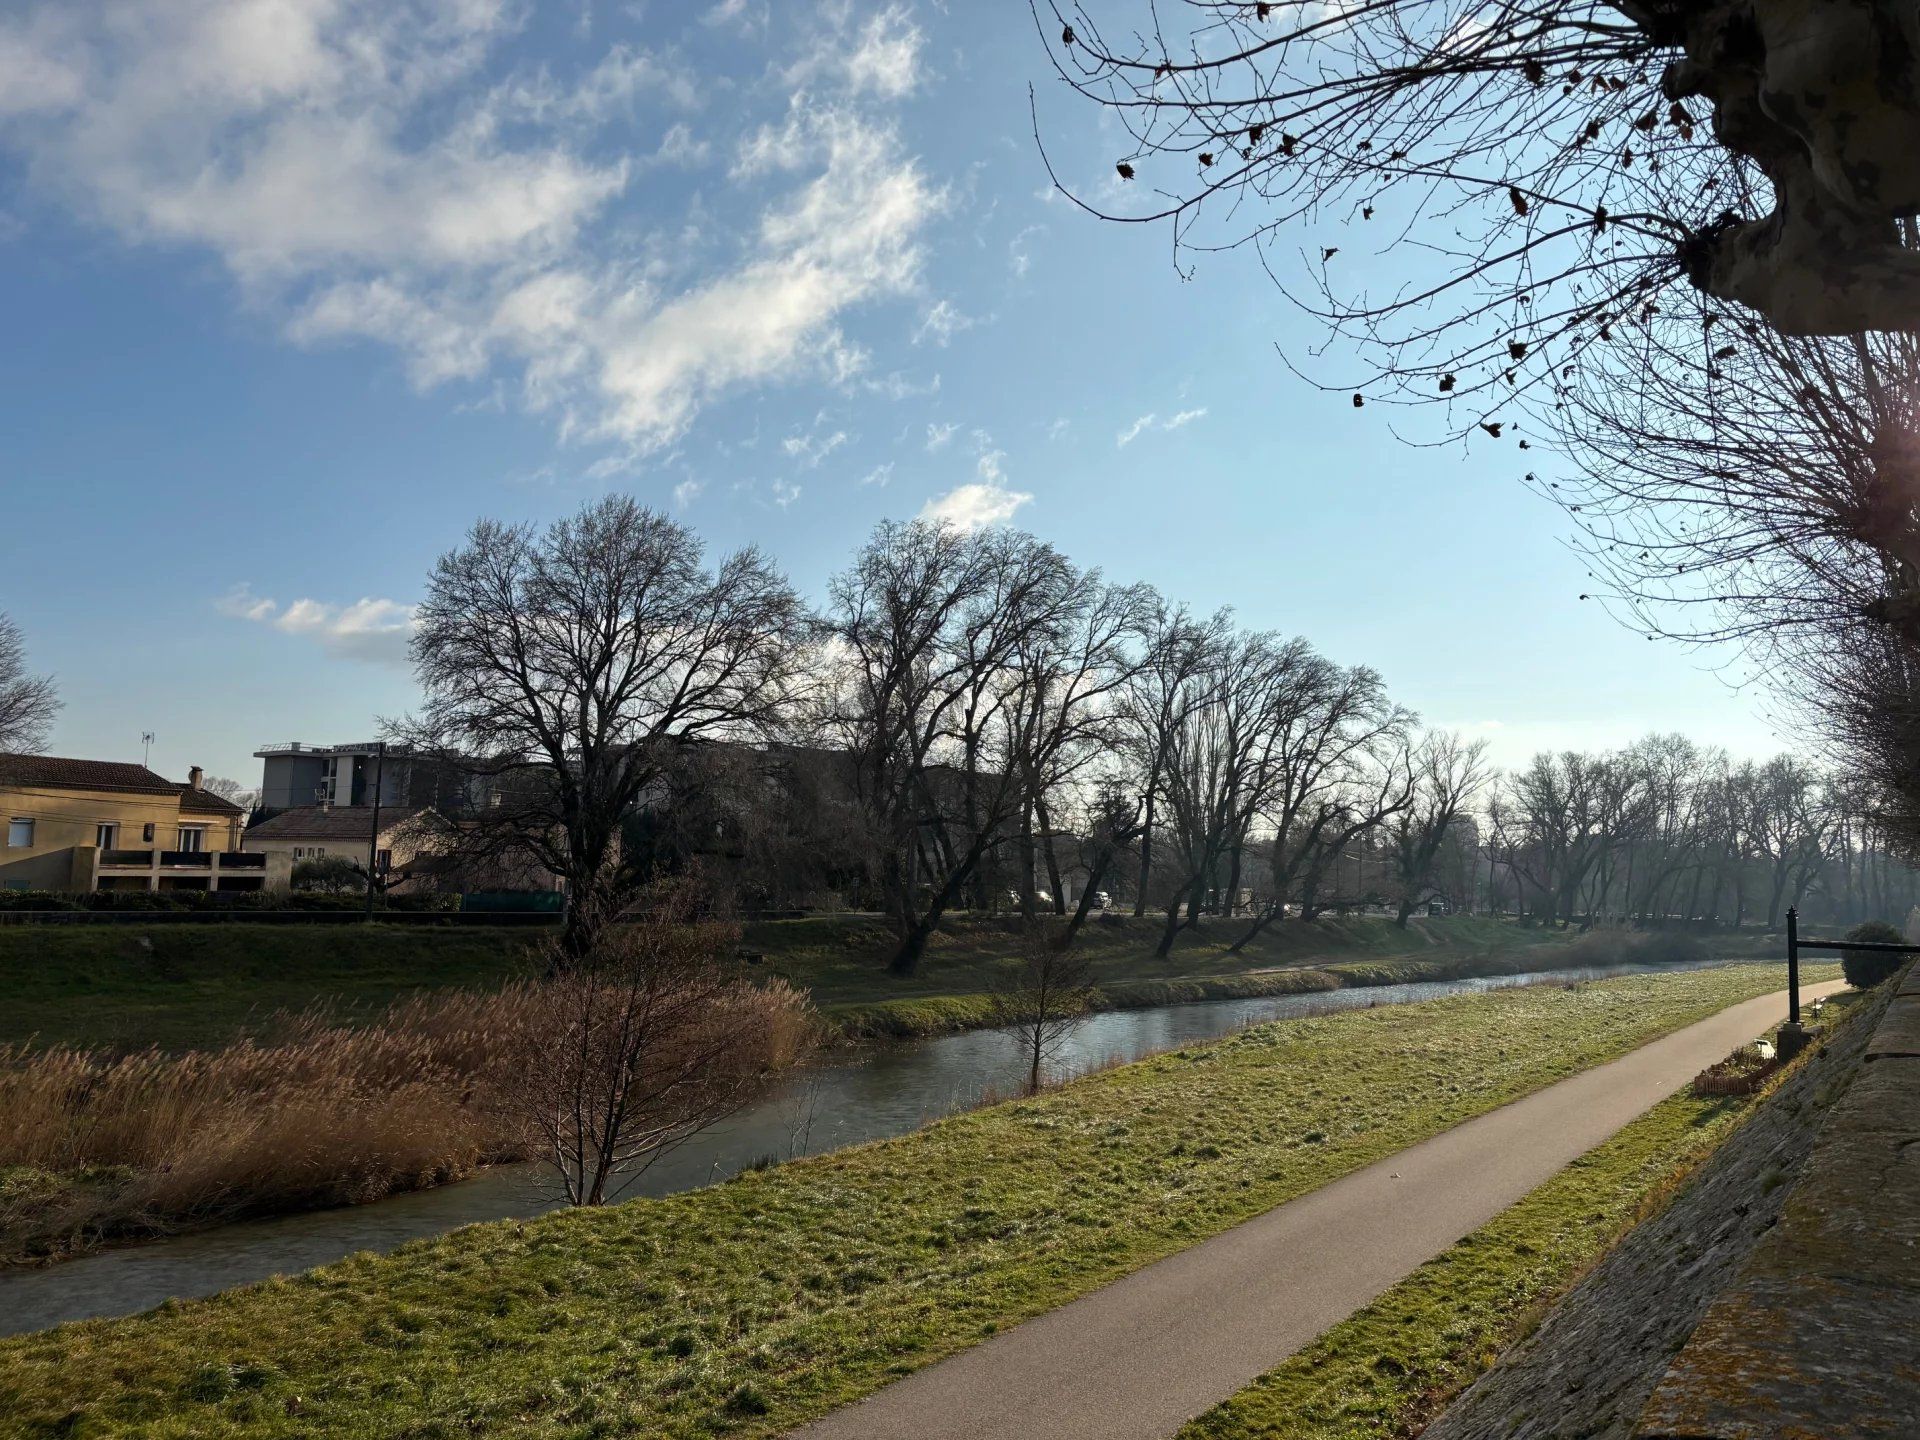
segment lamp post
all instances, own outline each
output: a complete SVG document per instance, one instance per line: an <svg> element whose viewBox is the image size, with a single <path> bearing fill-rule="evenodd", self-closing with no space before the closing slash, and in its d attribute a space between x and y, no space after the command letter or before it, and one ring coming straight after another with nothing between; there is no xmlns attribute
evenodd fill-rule
<svg viewBox="0 0 1920 1440"><path fill-rule="evenodd" d="M385 741L376 742L376 765L373 788L373 798L367 867L366 907L365 918L367 923L373 923L376 879L378 872L378 848L383 780Z"/></svg>

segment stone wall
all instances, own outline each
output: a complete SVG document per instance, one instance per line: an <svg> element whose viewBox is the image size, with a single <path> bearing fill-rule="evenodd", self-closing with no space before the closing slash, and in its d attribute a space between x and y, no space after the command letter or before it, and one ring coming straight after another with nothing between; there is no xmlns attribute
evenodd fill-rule
<svg viewBox="0 0 1920 1440"><path fill-rule="evenodd" d="M1667 1209L1631 1232L1546 1318L1422 1434L1430 1440L1628 1440L1673 1360L1780 1218L1812 1155L1823 1119L1863 1066L1868 1043L1895 988L1890 984L1813 1052L1699 1170Z"/></svg>

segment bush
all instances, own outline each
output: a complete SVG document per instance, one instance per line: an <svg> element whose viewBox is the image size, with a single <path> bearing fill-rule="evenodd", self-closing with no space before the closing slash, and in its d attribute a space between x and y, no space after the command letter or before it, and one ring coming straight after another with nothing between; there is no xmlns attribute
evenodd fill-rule
<svg viewBox="0 0 1920 1440"><path fill-rule="evenodd" d="M1906 937L1900 930L1888 922L1875 920L1863 922L1852 927L1844 937L1848 941L1864 943L1904 944Z"/></svg>
<svg viewBox="0 0 1920 1440"><path fill-rule="evenodd" d="M1843 952L1842 967L1846 983L1858 989L1870 988L1889 978L1905 964L1908 957L1897 953L1871 952ZM1883 921L1867 921L1855 926L1846 933L1845 939L1859 943L1892 944L1905 944L1905 937L1897 928Z"/></svg>

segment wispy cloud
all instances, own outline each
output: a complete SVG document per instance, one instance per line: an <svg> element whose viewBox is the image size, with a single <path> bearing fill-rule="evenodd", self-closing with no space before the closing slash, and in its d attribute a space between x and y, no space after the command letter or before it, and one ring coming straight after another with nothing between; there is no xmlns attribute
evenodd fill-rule
<svg viewBox="0 0 1920 1440"><path fill-rule="evenodd" d="M885 462L875 467L862 478L860 483L864 486L884 486L890 483L894 472L895 466L893 462Z"/></svg>
<svg viewBox="0 0 1920 1440"><path fill-rule="evenodd" d="M927 452L932 453L942 450L951 442L960 428L958 422L931 422L927 424L925 448Z"/></svg>
<svg viewBox="0 0 1920 1440"><path fill-rule="evenodd" d="M1208 412L1206 406L1180 411L1162 420L1155 411L1138 417L1116 434L1116 445L1124 449L1142 434L1149 431L1172 432L1205 417Z"/></svg>
<svg viewBox="0 0 1920 1440"><path fill-rule="evenodd" d="M919 519L949 523L965 529L1004 523L1035 498L1029 493L1011 490L996 482L976 482L961 485L941 496L928 500L920 512Z"/></svg>
<svg viewBox="0 0 1920 1440"><path fill-rule="evenodd" d="M800 485L776 478L771 484L771 492L775 504L784 510L797 502L803 493Z"/></svg>
<svg viewBox="0 0 1920 1440"><path fill-rule="evenodd" d="M240 620L267 625L283 633L312 640L334 655L390 663L406 663L408 642L415 624L415 607L391 599L367 597L342 605L303 597L282 605L271 598L258 595L242 583L214 602L218 612Z"/></svg>
<svg viewBox="0 0 1920 1440"><path fill-rule="evenodd" d="M843 429L837 429L828 434L817 429L808 433L791 435L782 440L782 449L805 469L815 469L833 452L848 442L850 435Z"/></svg>
<svg viewBox="0 0 1920 1440"><path fill-rule="evenodd" d="M688 479L676 484L672 492L676 507L683 510L689 507L705 489L705 482L697 479Z"/></svg>
<svg viewBox="0 0 1920 1440"><path fill-rule="evenodd" d="M929 343L945 348L955 334L973 327L976 322L957 308L951 301L942 299L928 310L912 337L914 345Z"/></svg>

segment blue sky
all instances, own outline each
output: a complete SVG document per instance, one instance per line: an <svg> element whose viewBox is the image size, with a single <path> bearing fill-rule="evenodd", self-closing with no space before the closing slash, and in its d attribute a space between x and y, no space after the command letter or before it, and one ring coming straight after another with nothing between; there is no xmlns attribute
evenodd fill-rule
<svg viewBox="0 0 1920 1440"><path fill-rule="evenodd" d="M1030 131L1028 83L1038 86L1042 131L1065 174L1101 194L1118 140L1053 84L1024 5L773 4L768 0L547 4L386 0L28 0L0 14L0 598L64 693L54 752L133 759L151 729L155 767L177 775L194 763L253 782L259 743L358 739L414 702L403 653L407 612L431 563L477 516L545 520L613 487L681 516L719 548L759 542L814 596L876 520L928 513L1025 525L1084 562L1374 666L1429 721L1487 735L1506 764L1544 746L1604 746L1670 728L1752 755L1775 749L1758 693L1731 689L1715 658L1644 640L1577 599L1585 578L1557 512L1521 489L1512 447L1419 449L1394 437L1387 412L1316 392L1280 362L1318 338L1245 255L1205 256L1189 278L1175 272L1164 231L1097 223L1052 197ZM1378 263L1329 229L1297 244L1343 244L1358 282Z"/></svg>

